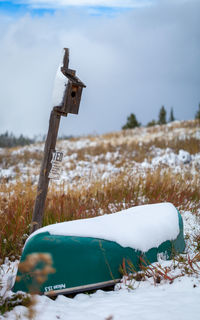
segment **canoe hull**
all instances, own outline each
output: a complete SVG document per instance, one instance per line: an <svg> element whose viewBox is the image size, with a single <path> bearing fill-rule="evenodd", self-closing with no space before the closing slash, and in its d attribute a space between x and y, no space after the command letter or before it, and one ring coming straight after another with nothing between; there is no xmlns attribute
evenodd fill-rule
<svg viewBox="0 0 200 320"><path fill-rule="evenodd" d="M162 243L159 247L151 249L144 253L138 250L128 247L121 247L118 243L101 239L85 237L54 235L45 232L37 234L28 240L23 251L20 264L26 263L27 259L33 255L34 259L38 256L38 261L34 264L30 264L21 270L19 268L16 281L13 290L14 292L21 291L32 293L38 293L48 295L53 295L74 293L83 291L87 291L113 285L121 279L122 275L120 268L123 264L127 272L139 271L141 266L141 256L148 264L157 261L158 254L164 254L167 259L170 259L174 253L179 253L184 251L185 245L183 234L183 225L180 213L178 213L179 217L179 225L180 231L178 237L172 241L168 240ZM42 264L39 259L47 255L51 257L52 263L49 274L44 275L44 271L49 269L45 266L50 263L43 258ZM40 276L37 280L38 273Z"/></svg>

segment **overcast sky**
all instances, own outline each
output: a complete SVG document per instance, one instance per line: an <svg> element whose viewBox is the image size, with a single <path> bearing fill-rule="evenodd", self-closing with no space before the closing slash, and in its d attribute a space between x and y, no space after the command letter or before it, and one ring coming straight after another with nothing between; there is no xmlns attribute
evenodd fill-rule
<svg viewBox="0 0 200 320"><path fill-rule="evenodd" d="M9 132L31 136L46 133L50 112L52 108L51 99L54 79L62 52L62 47L70 47L70 68L75 69L79 77L88 86L83 92L79 115L69 115L61 120L60 135L77 135L109 132L119 130L125 124L127 116L134 112L138 120L144 125L153 119L157 120L160 107L164 105L168 113L173 106L175 118L181 120L193 119L200 102L200 0L194 0L94 0L32 0L0 1L0 133Z"/></svg>

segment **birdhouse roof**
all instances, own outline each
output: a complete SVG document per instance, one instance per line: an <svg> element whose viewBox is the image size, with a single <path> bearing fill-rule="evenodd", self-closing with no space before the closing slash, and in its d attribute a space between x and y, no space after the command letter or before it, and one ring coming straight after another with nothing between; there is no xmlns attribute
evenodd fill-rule
<svg viewBox="0 0 200 320"><path fill-rule="evenodd" d="M72 84L83 87L86 87L86 85L75 75L76 71L71 69L67 69L63 67L61 67L61 72L67 77L70 82L72 82Z"/></svg>

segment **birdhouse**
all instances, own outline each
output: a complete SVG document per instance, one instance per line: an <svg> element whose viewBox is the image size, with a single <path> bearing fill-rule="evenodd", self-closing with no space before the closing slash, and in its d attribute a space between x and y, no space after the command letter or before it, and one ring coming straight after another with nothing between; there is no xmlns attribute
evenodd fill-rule
<svg viewBox="0 0 200 320"><path fill-rule="evenodd" d="M62 73L62 77L65 76L64 81L65 79L64 90L62 99L62 103L58 106L56 108L58 112L65 116L69 113L74 114L78 114L80 103L83 88L86 87L84 83L76 76L76 71L68 68L69 58L69 50L65 48L65 52L63 60L63 66L58 70ZM68 80L68 83L66 83L66 80Z"/></svg>
<svg viewBox="0 0 200 320"><path fill-rule="evenodd" d="M69 69L66 71L62 70L62 67L61 69L64 75L68 78L68 82L67 87L65 92L63 101L63 105L61 109L64 114L70 113L73 114L78 114L81 98L83 88L86 87L84 83L77 77L76 78L75 71L70 69Z"/></svg>

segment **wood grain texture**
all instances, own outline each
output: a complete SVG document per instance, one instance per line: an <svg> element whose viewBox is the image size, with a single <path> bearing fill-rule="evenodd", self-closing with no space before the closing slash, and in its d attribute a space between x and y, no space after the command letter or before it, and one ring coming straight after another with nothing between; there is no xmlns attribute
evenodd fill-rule
<svg viewBox="0 0 200 320"><path fill-rule="evenodd" d="M63 66L61 67L61 71L68 79L68 83L65 90L62 106L55 106L51 112L49 123L49 127L44 150L44 154L41 166L37 192L36 198L34 206L33 214L30 233L42 227L44 212L45 202L48 190L49 180L49 173L52 165L51 163L52 155L55 150L60 121L61 116L67 116L67 113L78 114L82 91L83 88L87 86L76 76L76 71L68 68L69 62L69 49L65 48L64 49Z"/></svg>
<svg viewBox="0 0 200 320"><path fill-rule="evenodd" d="M52 154L55 149L61 115L57 113L55 109L54 108L51 112L49 123L49 127L47 136L44 149L44 154L41 166L37 192L36 198L34 206L32 221L31 226L31 233L33 232L42 226L44 211L45 202L48 189L49 181L49 180L48 176L51 168L51 164Z"/></svg>

